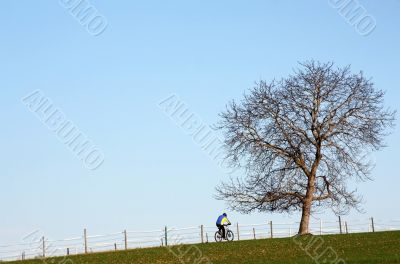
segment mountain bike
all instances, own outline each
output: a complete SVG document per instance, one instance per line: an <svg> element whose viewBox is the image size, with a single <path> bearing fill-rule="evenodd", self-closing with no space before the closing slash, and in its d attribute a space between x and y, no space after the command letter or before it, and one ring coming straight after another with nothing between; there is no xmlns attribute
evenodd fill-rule
<svg viewBox="0 0 400 264"><path fill-rule="evenodd" d="M224 239L228 241L233 241L234 239L234 233L230 230L228 226L225 226L225 232L226 237L224 238L223 238L222 233L222 232L223 231L219 230L215 233L215 240L216 242L220 242Z"/></svg>

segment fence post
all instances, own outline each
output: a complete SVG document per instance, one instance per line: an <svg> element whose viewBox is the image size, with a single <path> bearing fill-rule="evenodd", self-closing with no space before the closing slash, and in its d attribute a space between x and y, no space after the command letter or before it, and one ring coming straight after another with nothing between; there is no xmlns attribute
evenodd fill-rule
<svg viewBox="0 0 400 264"><path fill-rule="evenodd" d="M22 252L22 260L25 260L25 252Z"/></svg>
<svg viewBox="0 0 400 264"><path fill-rule="evenodd" d="M269 224L270 224L270 237L273 238L273 225L271 220Z"/></svg>
<svg viewBox="0 0 400 264"><path fill-rule="evenodd" d="M208 233L206 233L206 243L208 243L209 242L208 237Z"/></svg>
<svg viewBox="0 0 400 264"><path fill-rule="evenodd" d="M255 227L254 229L253 227L253 234L255 240L256 238Z"/></svg>
<svg viewBox="0 0 400 264"><path fill-rule="evenodd" d="M124 240L125 250L129 249L128 248L127 232L125 229L124 232Z"/></svg>
<svg viewBox="0 0 400 264"><path fill-rule="evenodd" d="M45 250L46 252L45 247L45 238L43 235L42 240L42 257L45 258L46 257L46 253Z"/></svg>
<svg viewBox="0 0 400 264"><path fill-rule="evenodd" d="M345 229L347 235L348 233L348 228L347 221L345 221Z"/></svg>
<svg viewBox="0 0 400 264"><path fill-rule="evenodd" d="M371 220L372 232L375 232L374 221L373 217L371 217Z"/></svg>
<svg viewBox="0 0 400 264"><path fill-rule="evenodd" d="M117 251L117 244L115 242L114 245L115 251Z"/></svg>
<svg viewBox="0 0 400 264"><path fill-rule="evenodd" d="M238 222L237 224L237 238L238 242L240 239L239 226Z"/></svg>
<svg viewBox="0 0 400 264"><path fill-rule="evenodd" d="M339 215L339 222L340 234L342 234L342 225L341 218Z"/></svg>
<svg viewBox="0 0 400 264"><path fill-rule="evenodd" d="M320 235L322 235L322 219L320 219Z"/></svg>
<svg viewBox="0 0 400 264"><path fill-rule="evenodd" d="M204 227L205 226L201 225L201 243L204 243Z"/></svg>
<svg viewBox="0 0 400 264"><path fill-rule="evenodd" d="M167 233L167 226L165 226L165 233L164 231L165 235L165 246L168 246Z"/></svg>
<svg viewBox="0 0 400 264"><path fill-rule="evenodd" d="M84 246L85 254L89 253L88 252L87 236L87 230L85 227L84 232Z"/></svg>

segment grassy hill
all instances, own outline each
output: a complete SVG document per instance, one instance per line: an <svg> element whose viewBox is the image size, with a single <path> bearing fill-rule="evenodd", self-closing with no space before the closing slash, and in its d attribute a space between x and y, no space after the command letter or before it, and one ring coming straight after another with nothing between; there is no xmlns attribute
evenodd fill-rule
<svg viewBox="0 0 400 264"><path fill-rule="evenodd" d="M183 264L228 263L246 263L250 264L265 263L283 264L326 263L348 264L355 263L400 263L400 231L387 232L365 233L340 235L312 236L297 238L267 239L193 245L142 249L72 256L68 258L51 258L43 260L32 260L12 262L12 263L37 264L49 263L56 264L112 264L155 263L160 264L179 263Z"/></svg>

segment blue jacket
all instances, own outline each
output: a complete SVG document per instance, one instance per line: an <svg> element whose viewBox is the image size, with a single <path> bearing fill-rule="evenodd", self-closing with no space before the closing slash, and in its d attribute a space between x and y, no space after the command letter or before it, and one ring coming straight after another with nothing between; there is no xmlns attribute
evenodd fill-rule
<svg viewBox="0 0 400 264"><path fill-rule="evenodd" d="M224 215L220 215L217 220L216 223L216 225L224 225L225 223L229 223L229 220Z"/></svg>

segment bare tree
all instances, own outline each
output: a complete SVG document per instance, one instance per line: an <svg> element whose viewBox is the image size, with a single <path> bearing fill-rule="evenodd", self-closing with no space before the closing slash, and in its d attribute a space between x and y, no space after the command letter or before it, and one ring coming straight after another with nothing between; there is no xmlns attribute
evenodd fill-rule
<svg viewBox="0 0 400 264"><path fill-rule="evenodd" d="M233 166L246 168L245 176L222 183L217 189L217 198L227 201L232 209L246 214L253 211L286 212L301 211L302 215L298 233L301 235L309 233L309 221L311 213L318 208L332 208L336 214L346 213L350 208L358 208L361 198L352 190L348 188L349 179L369 180L372 165L368 158L369 153L384 147L383 138L394 125L395 112L383 106L384 91L375 89L370 79L365 78L363 73L351 74L350 67L335 68L333 63L310 62L300 63L300 68L287 78L269 83L261 81L238 103L232 101L220 115L221 120L217 128L223 131L225 138L224 143L227 150L227 158Z"/></svg>

